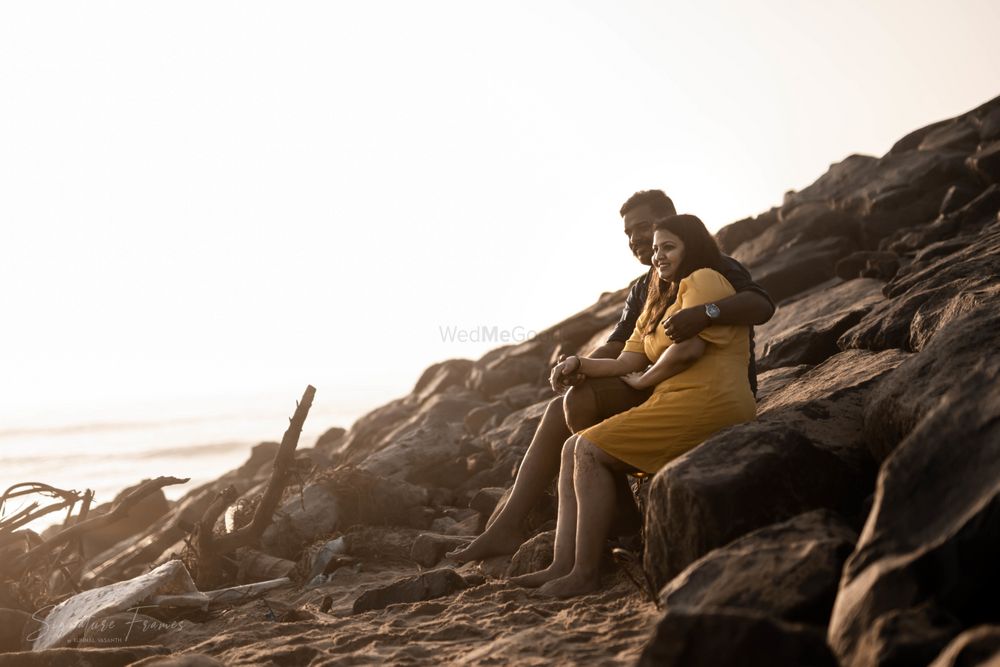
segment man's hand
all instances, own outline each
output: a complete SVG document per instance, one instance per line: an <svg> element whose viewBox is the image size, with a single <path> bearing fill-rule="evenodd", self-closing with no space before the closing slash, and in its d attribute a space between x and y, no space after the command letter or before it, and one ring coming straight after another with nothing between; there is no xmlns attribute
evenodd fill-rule
<svg viewBox="0 0 1000 667"><path fill-rule="evenodd" d="M703 330L711 324L711 320L708 316L703 305L693 307L680 310L665 320L663 324L666 335L675 342L681 342L698 335Z"/></svg>
<svg viewBox="0 0 1000 667"><path fill-rule="evenodd" d="M550 384L553 390L558 393L563 393L571 386L575 386L585 380L585 376L579 372L580 364L579 357L573 356L568 359L566 355L559 355L557 366L554 366L550 374Z"/></svg>
<svg viewBox="0 0 1000 667"><path fill-rule="evenodd" d="M644 390L648 388L643 380L644 372L640 371L637 371L620 377L624 382L634 389L639 390Z"/></svg>

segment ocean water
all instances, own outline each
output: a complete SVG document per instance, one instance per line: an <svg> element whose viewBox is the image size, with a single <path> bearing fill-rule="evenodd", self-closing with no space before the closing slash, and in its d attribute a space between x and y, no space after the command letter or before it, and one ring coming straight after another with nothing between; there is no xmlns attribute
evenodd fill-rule
<svg viewBox="0 0 1000 667"><path fill-rule="evenodd" d="M287 399L280 401L259 399L235 405L209 401L182 405L96 410L83 414L49 414L0 424L0 492L19 482L40 482L62 489L95 491L95 505L112 500L119 491L142 480L162 475L191 478L188 483L163 488L167 497L175 500L199 485L241 465L257 442L280 441L296 405ZM314 404L307 418L298 447L311 447L322 433L332 426L347 427L367 409ZM46 497L30 496L9 502L2 514L7 517L34 500L45 506L53 502ZM37 530L62 521L66 512L57 512L35 521L30 527Z"/></svg>

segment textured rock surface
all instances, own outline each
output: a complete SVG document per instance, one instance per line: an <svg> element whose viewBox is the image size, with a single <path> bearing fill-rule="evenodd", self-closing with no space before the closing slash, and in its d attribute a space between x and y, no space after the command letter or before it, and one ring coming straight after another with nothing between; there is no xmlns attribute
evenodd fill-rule
<svg viewBox="0 0 1000 667"><path fill-rule="evenodd" d="M724 610L702 613L681 610L667 612L658 624L655 634L645 649L638 664L643 667L729 667L759 665L779 667L836 667L837 663L828 648L821 633L814 628L789 624L745 611Z"/></svg>
<svg viewBox="0 0 1000 667"><path fill-rule="evenodd" d="M451 569L443 568L398 581L384 587L365 592L355 602L353 607L354 614L383 608L392 604L419 602L443 596L465 588L467 584L460 574Z"/></svg>
<svg viewBox="0 0 1000 667"><path fill-rule="evenodd" d="M1000 573L995 566L1000 560L1000 371L995 363L967 374L958 385L974 384L983 391L976 401L965 400L961 385L942 395L938 402L915 427L882 466L875 502L856 549L847 564L830 625L829 641L845 665L883 664L873 662L871 634L889 619L912 615L915 609L931 608L922 617L961 619L961 624L934 623L943 630L928 647L902 632L882 642L912 639L928 652L949 639L965 625L989 622L995 618L995 601L1000 593Z"/></svg>
<svg viewBox="0 0 1000 667"><path fill-rule="evenodd" d="M997 667L1000 663L1000 625L985 625L968 630L954 640L934 661L929 667Z"/></svg>
<svg viewBox="0 0 1000 667"><path fill-rule="evenodd" d="M771 320L756 330L759 372L779 367L819 363L839 352L838 338L856 323L879 302L884 301L882 290L884 283L872 278L859 278L803 295L779 306Z"/></svg>
<svg viewBox="0 0 1000 667"><path fill-rule="evenodd" d="M853 549L857 536L853 529L836 514L821 510L797 516L785 522L762 528L709 553L691 565L666 585L659 595L667 610L682 608L689 612L702 612L723 608L747 610L787 621L826 627L844 562Z"/></svg>
<svg viewBox="0 0 1000 667"><path fill-rule="evenodd" d="M759 405L757 421L724 430L664 468L655 477L650 488L645 525L646 546L644 563L658 588L699 557L751 531L813 509L830 508L850 517L858 512L874 481L875 467L862 440L861 415L865 396L872 382L899 364L905 354L893 351L878 354L854 351L836 356L773 393Z"/></svg>

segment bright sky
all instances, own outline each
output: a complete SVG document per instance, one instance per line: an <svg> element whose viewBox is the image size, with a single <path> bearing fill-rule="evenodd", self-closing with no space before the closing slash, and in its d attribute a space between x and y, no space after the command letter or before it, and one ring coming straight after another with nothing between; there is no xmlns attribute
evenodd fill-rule
<svg viewBox="0 0 1000 667"><path fill-rule="evenodd" d="M805 186L850 152L881 154L908 130L969 110L1000 93L1000 4L993 0L920 1L654 2L140 2L19 2L0 5L0 315L0 419L27 424L73 410L90 415L132 402L156 409L175 401L230 399L270 392L287 404L311 381L325 409L369 407L409 390L423 368L446 357L475 357L494 345L442 341L441 327L540 329L592 303L601 292L618 288L640 272L624 243L617 208L635 189L665 188L683 212L697 213L712 229L780 203L784 190Z"/></svg>

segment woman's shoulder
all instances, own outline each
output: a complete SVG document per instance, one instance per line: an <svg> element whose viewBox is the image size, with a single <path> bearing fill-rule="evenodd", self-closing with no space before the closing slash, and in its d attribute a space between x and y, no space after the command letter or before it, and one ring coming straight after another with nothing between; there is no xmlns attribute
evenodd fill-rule
<svg viewBox="0 0 1000 667"><path fill-rule="evenodd" d="M702 293L711 300L722 298L734 294L735 290L727 279L719 272L711 268L701 268L694 271L681 281L678 287L678 292L687 291Z"/></svg>
<svg viewBox="0 0 1000 667"><path fill-rule="evenodd" d="M681 281L681 283L688 282L689 285L722 285L732 288L732 286L722 273L712 268L701 268L694 271Z"/></svg>

